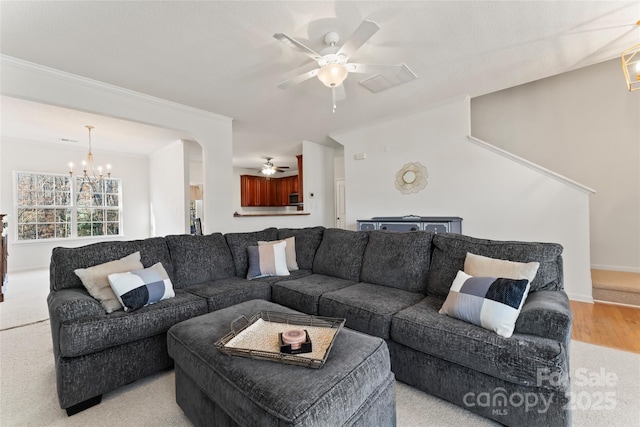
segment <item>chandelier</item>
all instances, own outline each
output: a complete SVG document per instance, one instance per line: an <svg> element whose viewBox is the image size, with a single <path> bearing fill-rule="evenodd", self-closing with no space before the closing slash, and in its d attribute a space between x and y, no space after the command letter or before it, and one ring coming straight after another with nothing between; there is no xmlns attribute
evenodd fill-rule
<svg viewBox="0 0 640 427"><path fill-rule="evenodd" d="M623 52L621 57L623 70L628 89L630 91L640 90L640 43ZM640 20L635 24L640 26Z"/></svg>
<svg viewBox="0 0 640 427"><path fill-rule="evenodd" d="M87 155L87 159L82 161L83 180L94 181L100 181L104 179L103 169L102 166L95 167L94 162L92 150L91 137L91 130L95 127L89 125L84 126L88 129L89 137L88 139L89 143L89 150ZM107 164L106 167L106 177L110 179L111 173L111 165ZM70 177L78 176L73 173L73 163L69 163L69 173Z"/></svg>

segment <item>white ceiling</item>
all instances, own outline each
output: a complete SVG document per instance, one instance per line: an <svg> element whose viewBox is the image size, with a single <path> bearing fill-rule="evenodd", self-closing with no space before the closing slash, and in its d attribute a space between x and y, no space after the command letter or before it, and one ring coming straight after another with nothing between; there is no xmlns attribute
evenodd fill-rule
<svg viewBox="0 0 640 427"><path fill-rule="evenodd" d="M618 57L622 51L640 41L640 1L474 1L470 2L410 1L317 1L311 2L249 1L1 1L0 53L233 118L234 164L240 167L258 167L270 155L278 165L295 166L295 155L300 153L303 139L332 145L328 132L346 129L467 93L474 97ZM337 30L343 42L365 18L377 22L382 28L350 59L354 62L382 64L406 63L419 79L374 95L357 83L369 75L350 75L345 82L347 99L339 103L336 113L331 113L331 91L315 79L282 91L275 86L278 82L314 68L314 62L271 37L282 31L317 51L322 50L324 34ZM109 148L144 154L180 137L177 133L109 118L100 118L2 97L2 134L52 142L64 138L86 141L84 124L93 124L96 150L103 140L109 139Z"/></svg>

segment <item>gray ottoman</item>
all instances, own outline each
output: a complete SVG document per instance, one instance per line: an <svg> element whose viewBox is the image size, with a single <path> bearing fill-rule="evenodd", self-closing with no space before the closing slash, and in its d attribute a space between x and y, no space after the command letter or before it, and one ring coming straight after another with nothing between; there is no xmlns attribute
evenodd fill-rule
<svg viewBox="0 0 640 427"><path fill-rule="evenodd" d="M325 365L319 369L308 368L221 354L213 344L228 332L232 321L243 315L248 318L260 310L297 313L290 309L264 300L253 300L181 322L168 330L168 352L175 362L176 394L177 402L189 419L198 426L395 426L395 376L391 373L388 349L384 340L344 328L339 332Z"/></svg>

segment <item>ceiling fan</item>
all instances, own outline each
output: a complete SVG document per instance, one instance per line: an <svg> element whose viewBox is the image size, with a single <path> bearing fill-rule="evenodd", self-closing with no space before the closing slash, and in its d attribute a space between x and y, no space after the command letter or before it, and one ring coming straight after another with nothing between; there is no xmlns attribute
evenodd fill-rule
<svg viewBox="0 0 640 427"><path fill-rule="evenodd" d="M274 164L270 161L274 158L269 157L265 157L266 161L263 165L261 170L259 171L263 174L269 176L274 174L277 172L287 172L283 169L289 169L289 167L287 166L274 166Z"/></svg>
<svg viewBox="0 0 640 427"><path fill-rule="evenodd" d="M345 98L345 93L343 83L350 73L378 74L408 72L415 78L415 74L411 72L405 64L395 65L381 65L354 63L347 62L364 43L368 41L380 28L378 24L372 21L364 20L351 36L340 46L336 46L340 39L339 33L333 31L326 34L324 40L328 46L318 53L284 33L276 33L273 37L289 46L293 49L306 55L316 61L319 67L315 69L279 83L278 87L284 89L317 76L320 81L326 86L332 88L333 100L333 113L336 108L336 100L341 100Z"/></svg>

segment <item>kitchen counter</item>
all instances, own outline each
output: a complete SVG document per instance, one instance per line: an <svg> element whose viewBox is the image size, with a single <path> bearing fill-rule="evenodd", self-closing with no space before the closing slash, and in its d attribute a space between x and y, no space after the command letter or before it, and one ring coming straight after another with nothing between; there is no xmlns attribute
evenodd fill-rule
<svg viewBox="0 0 640 427"><path fill-rule="evenodd" d="M260 217L283 216L301 216L310 215L310 213L306 212L285 212L279 213L275 212L271 213L250 213L242 214L235 212L234 212L233 216L236 217Z"/></svg>

